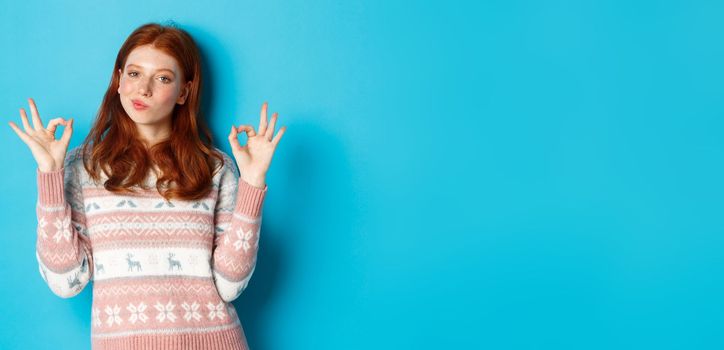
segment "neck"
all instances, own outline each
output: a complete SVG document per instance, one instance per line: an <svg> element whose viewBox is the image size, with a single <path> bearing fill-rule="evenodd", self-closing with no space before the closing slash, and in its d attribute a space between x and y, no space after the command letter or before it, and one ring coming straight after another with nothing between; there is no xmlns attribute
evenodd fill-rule
<svg viewBox="0 0 724 350"><path fill-rule="evenodd" d="M142 124L138 124L136 125L138 133L140 140L149 148L156 144L165 140L170 137L171 129L171 124L170 120L163 124L148 125Z"/></svg>

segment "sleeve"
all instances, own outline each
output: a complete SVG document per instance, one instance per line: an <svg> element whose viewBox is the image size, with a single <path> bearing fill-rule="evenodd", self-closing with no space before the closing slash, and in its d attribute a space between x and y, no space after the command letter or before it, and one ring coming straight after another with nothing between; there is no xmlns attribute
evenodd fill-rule
<svg viewBox="0 0 724 350"><path fill-rule="evenodd" d="M215 211L215 233L214 246L211 267L216 287L223 301L230 302L237 298L246 287L254 271L256 264L261 223L261 214L264 200L268 186L262 189L251 185L238 177L238 170L233 160L225 154L219 185Z"/></svg>
<svg viewBox="0 0 724 350"><path fill-rule="evenodd" d="M69 152L64 162L64 167L56 171L48 172L43 172L36 168L38 191L38 198L36 209L38 222L37 229L36 254L41 276L53 293L63 298L69 298L79 294L91 279L93 266L90 242L87 233L85 216L79 176L72 165L75 152Z"/></svg>

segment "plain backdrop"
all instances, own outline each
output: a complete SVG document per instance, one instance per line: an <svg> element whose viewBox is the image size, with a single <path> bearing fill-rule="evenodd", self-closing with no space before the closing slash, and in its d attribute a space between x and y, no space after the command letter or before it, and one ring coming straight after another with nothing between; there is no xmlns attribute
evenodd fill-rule
<svg viewBox="0 0 724 350"><path fill-rule="evenodd" d="M35 256L37 190L34 158L6 121L20 122L18 110L34 97L44 122L59 116L76 118L71 148L87 135L111 76L117 51L131 31L145 22L172 20L192 34L203 51L206 85L204 110L219 148L230 153L227 137L231 124L258 124L260 106L265 100L288 129L277 150L269 172L258 265L247 289L235 303L252 350L298 349L724 349L724 264L723 165L724 3L713 1L332 1L121 1L3 1L0 7L0 133L1 195L0 276L0 349L90 349L91 287L72 299L57 298L41 280Z"/></svg>

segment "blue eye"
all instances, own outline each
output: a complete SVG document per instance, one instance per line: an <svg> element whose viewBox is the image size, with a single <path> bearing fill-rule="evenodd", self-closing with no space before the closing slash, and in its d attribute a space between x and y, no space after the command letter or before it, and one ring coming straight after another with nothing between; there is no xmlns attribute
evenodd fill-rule
<svg viewBox="0 0 724 350"><path fill-rule="evenodd" d="M163 76L160 78L165 79L167 80L165 82L167 83L171 81L168 77Z"/></svg>
<svg viewBox="0 0 724 350"><path fill-rule="evenodd" d="M132 77L133 77L133 75L131 75L138 72L132 71L127 74Z"/></svg>

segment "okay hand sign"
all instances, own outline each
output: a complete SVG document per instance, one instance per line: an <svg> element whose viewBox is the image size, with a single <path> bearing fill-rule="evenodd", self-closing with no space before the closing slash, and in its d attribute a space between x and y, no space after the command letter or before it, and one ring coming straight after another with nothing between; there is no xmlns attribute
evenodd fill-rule
<svg viewBox="0 0 724 350"><path fill-rule="evenodd" d="M50 120L47 127L44 127L33 99L28 97L33 121L33 127L30 126L25 110L20 107L20 113L24 128L24 132L13 122L8 122L11 127L21 139L30 149L38 165L38 169L42 172L49 172L61 169L64 165L65 155L71 138L73 119L66 120L60 117ZM61 139L55 140L55 132L59 124L65 126Z"/></svg>
<svg viewBox="0 0 724 350"><path fill-rule="evenodd" d="M261 109L259 130L257 135L252 125L241 125L237 128L232 125L229 139L234 157L235 157L242 179L252 185L263 189L265 185L265 177L271 163L274 151L286 129L286 126L281 127L278 133L274 136L274 130L278 115L278 113L274 113L271 118L271 121L267 127L267 103L264 102ZM247 145L241 146L238 140L238 134L245 131L247 135Z"/></svg>

